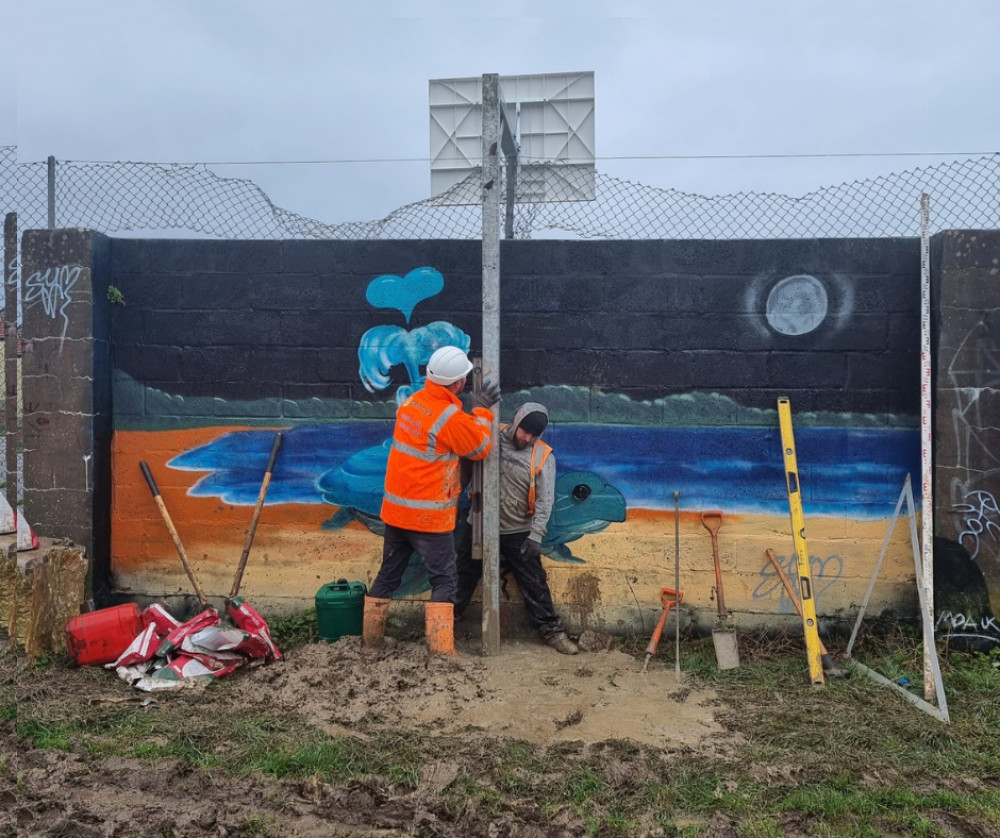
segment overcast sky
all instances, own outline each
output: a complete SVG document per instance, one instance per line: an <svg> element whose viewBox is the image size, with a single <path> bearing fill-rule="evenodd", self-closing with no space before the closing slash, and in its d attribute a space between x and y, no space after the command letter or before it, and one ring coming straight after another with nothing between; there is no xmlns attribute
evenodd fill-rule
<svg viewBox="0 0 1000 838"><path fill-rule="evenodd" d="M0 145L17 145L19 161L80 160L206 163L219 175L251 178L281 207L331 223L372 220L430 195L428 85L429 79L594 71L597 171L646 185L708 195L750 191L801 195L817 188L907 170L1000 148L1000 4L995 0L841 0L837 3L639 0L507 2L495 5L496 17L470 17L468 0L356 4L332 0L94 0L15 0L13 33L6 29L0 60ZM756 158L628 160L621 157L707 157L722 155ZM898 156L775 158L766 155L872 155ZM293 161L370 161L402 158L408 162L331 162L305 165ZM911 152L945 152L945 157L900 157ZM232 161L267 161L269 165L220 165ZM345 11L365 6L380 10L362 14Z"/></svg>

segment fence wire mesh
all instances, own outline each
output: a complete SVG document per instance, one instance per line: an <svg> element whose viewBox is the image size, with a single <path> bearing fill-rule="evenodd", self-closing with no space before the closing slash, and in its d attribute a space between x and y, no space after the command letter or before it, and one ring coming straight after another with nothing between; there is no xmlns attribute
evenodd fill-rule
<svg viewBox="0 0 1000 838"><path fill-rule="evenodd" d="M746 192L713 197L651 187L576 167L533 163L516 167L512 206L507 210L507 182L500 183L501 219L513 216L509 233L519 240L544 232L550 237L638 240L645 239L746 239L915 237L920 234L919 197L926 192L932 200L931 232L947 229L1000 229L1000 152L820 189L801 196ZM54 227L85 227L108 234L131 231L178 231L223 239L481 239L483 230L481 175L478 171L439 195L402 206L374 221L329 224L280 208L251 180L221 177L204 166L156 163L59 161L54 182ZM0 215L16 212L19 231L49 227L48 162L17 162L17 146L0 146ZM23 498L23 466L18 455L16 499ZM19 282L16 254L3 254L5 266L10 259L15 283ZM14 328L21 316L5 312L5 328ZM0 474L6 473L6 450L0 445ZM508 169L501 165L502 181Z"/></svg>
<svg viewBox="0 0 1000 838"><path fill-rule="evenodd" d="M712 197L641 185L604 174L553 164L526 164L517 169L513 215L513 236L523 240L543 231L557 231L576 238L626 239L761 239L919 236L919 203L922 192L932 196L932 229L995 229L1000 227L1000 152L816 190L801 197L751 192ZM477 171L442 194L400 207L383 218L371 221L329 224L280 208L251 180L221 177L203 166L159 163L59 161L55 170L55 227L88 227L108 234L138 230L182 231L227 239L479 239L482 234L480 175ZM47 162L17 162L16 145L0 147L0 194L4 211L17 211L20 230L49 226ZM589 190L596 196L591 201L571 200Z"/></svg>

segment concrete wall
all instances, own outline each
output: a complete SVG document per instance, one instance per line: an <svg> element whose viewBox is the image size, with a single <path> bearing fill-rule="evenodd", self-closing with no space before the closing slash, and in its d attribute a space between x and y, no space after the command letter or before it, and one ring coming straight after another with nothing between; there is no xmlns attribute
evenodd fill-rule
<svg viewBox="0 0 1000 838"><path fill-rule="evenodd" d="M936 238L933 259L939 281L935 285L936 336L935 359L936 394L935 425L935 575L938 629L980 645L995 642L1000 632L996 617L1000 614L1000 366L1000 231L951 231Z"/></svg>
<svg viewBox="0 0 1000 838"><path fill-rule="evenodd" d="M717 612L711 542L700 513L718 508L725 517L719 536L726 602L738 623L797 621L764 552L770 547L789 568L794 562L775 400L790 397L818 610L827 618L854 620L908 472L919 487L919 248L916 239L758 242L504 242L501 254L501 420L527 397L546 402L554 417L546 437L557 453L564 511L546 542L546 563L558 608L572 626L648 633L678 561L686 621L710 628ZM103 281L121 291L125 306L90 296L108 322L114 422L108 585L121 595L171 600L191 590L138 466L148 463L206 591L219 597L229 589L275 430L286 435L245 577L243 592L259 607L290 610L308 604L321 584L341 576L369 582L378 568L377 504L395 404L421 382L423 363L437 344L480 347L480 251L475 242L233 242L106 240L93 236L89 267L101 262ZM917 599L907 527L897 525L868 613L914 615ZM51 247L59 232L25 236L35 272L69 263ZM427 591L417 565L401 596L420 599ZM52 331L58 320L37 308L33 327ZM578 486L587 486L587 502L572 501ZM28 508L44 496L31 490Z"/></svg>
<svg viewBox="0 0 1000 838"><path fill-rule="evenodd" d="M30 231L25 235L21 269L24 346L22 359L23 439L25 512L36 533L75 540L92 559L92 587L97 597L107 594L110 569L111 441L112 426L108 331L109 311L106 301L111 240L85 230Z"/></svg>

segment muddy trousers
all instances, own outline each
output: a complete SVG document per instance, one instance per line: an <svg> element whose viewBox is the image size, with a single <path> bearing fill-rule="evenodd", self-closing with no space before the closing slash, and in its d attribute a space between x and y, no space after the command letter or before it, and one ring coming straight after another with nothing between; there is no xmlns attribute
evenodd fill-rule
<svg viewBox="0 0 1000 838"><path fill-rule="evenodd" d="M521 546L530 533L500 534L500 555L508 571L512 573L524 600L528 614L544 639L565 630L565 626L555 612L546 574L539 558L528 559L520 553ZM458 577L458 590L455 602L455 612L458 616L465 610L482 576L484 564L471 558L471 527L466 527L458 547L456 562Z"/></svg>
<svg viewBox="0 0 1000 838"><path fill-rule="evenodd" d="M400 584L414 552L420 556L427 570L432 591L431 602L453 602L456 589L456 574L454 536L452 532L440 533L426 533L385 525L382 564L369 592L372 597L390 599Z"/></svg>

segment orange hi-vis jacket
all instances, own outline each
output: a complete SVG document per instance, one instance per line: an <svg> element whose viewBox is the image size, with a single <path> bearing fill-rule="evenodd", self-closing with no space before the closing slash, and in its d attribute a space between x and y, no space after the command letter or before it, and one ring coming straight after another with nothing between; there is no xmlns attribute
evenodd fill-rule
<svg viewBox="0 0 1000 838"><path fill-rule="evenodd" d="M478 461L486 457L492 445L491 432L492 412L482 407L474 408L471 415L463 411L461 401L446 388L427 380L423 387L404 401L397 410L393 439L388 459L381 515L385 523L399 528L431 533L451 532L455 526L458 501L461 490L459 457Z"/></svg>

